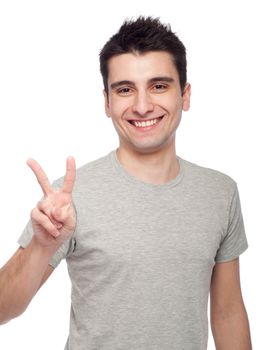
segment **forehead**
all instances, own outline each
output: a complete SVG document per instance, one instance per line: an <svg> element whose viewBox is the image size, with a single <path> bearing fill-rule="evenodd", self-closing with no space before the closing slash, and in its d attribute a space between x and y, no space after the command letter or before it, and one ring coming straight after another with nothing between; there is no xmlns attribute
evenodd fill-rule
<svg viewBox="0 0 263 350"><path fill-rule="evenodd" d="M168 76L172 77L178 81L178 74L175 65L174 65L172 56L170 53L159 51L151 51L143 54L139 53L127 53L114 56L109 60L108 65L109 72L108 77L108 82L111 83L115 81L124 80L128 80L136 82L145 81L150 79L156 76Z"/></svg>

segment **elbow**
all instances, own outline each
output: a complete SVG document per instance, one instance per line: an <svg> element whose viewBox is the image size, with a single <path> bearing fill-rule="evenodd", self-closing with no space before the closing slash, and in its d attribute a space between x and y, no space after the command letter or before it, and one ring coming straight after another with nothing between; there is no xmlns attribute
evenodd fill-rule
<svg viewBox="0 0 263 350"><path fill-rule="evenodd" d="M5 319L0 316L0 326L1 326L9 322L11 319Z"/></svg>
<svg viewBox="0 0 263 350"><path fill-rule="evenodd" d="M20 310L15 313L6 313L0 310L0 326L1 326L9 322L13 319L18 317L22 314L24 313L25 309L21 310Z"/></svg>
<svg viewBox="0 0 263 350"><path fill-rule="evenodd" d="M12 319L11 317L7 317L7 315L5 315L0 309L0 326L1 326L7 323Z"/></svg>
<svg viewBox="0 0 263 350"><path fill-rule="evenodd" d="M9 322L13 319L21 315L22 313L19 314L10 316L9 317L5 316L4 316L0 314L0 326L1 326Z"/></svg>

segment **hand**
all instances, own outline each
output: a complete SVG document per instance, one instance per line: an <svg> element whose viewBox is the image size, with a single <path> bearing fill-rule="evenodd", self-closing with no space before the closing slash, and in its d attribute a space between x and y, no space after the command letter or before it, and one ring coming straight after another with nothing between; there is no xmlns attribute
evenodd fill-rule
<svg viewBox="0 0 263 350"><path fill-rule="evenodd" d="M64 243L74 232L76 224L76 216L72 201L72 192L75 180L76 172L76 167L74 157L68 157L66 174L64 178L64 183L61 189L57 190L52 188L46 174L39 164L34 159L29 159L27 163L34 173L42 189L44 196L38 203L31 213L31 220L34 233L34 237L39 244L44 247L50 246L57 247Z"/></svg>

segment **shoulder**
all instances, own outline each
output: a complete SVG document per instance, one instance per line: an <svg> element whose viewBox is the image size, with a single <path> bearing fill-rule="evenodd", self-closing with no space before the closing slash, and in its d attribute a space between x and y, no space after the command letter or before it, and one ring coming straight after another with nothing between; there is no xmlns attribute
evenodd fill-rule
<svg viewBox="0 0 263 350"><path fill-rule="evenodd" d="M87 178L87 176L92 176L96 175L97 176L99 175L108 169L110 165L110 159L109 154L108 154L96 159L91 161L78 168L76 174L76 180L78 181L82 181L82 180Z"/></svg>
<svg viewBox="0 0 263 350"><path fill-rule="evenodd" d="M221 193L223 196L228 195L228 196L234 193L236 189L237 185L236 181L228 174L217 169L212 168L201 165L191 161L186 160L181 158L184 169L185 175L185 179L188 184L207 192L217 193Z"/></svg>
<svg viewBox="0 0 263 350"><path fill-rule="evenodd" d="M91 185L95 183L97 184L103 181L106 175L111 168L111 161L110 156L111 152L107 154L89 162L81 166L76 169L76 178L74 188L76 190L81 190L82 186L87 186L87 184ZM60 177L54 181L53 186L56 187L60 187L63 183L64 177Z"/></svg>

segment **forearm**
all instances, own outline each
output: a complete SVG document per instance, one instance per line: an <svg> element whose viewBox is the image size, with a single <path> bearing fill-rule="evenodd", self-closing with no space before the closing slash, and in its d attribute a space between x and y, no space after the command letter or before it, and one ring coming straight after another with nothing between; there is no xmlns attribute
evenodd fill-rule
<svg viewBox="0 0 263 350"><path fill-rule="evenodd" d="M0 324L6 323L11 319L18 316L24 312L33 297L37 291L39 287L46 270L51 257L55 253L54 249L40 247L33 238L30 244L24 249L19 249L16 253L0 270Z"/></svg>
<svg viewBox="0 0 263 350"><path fill-rule="evenodd" d="M211 327L215 343L216 349L219 350L229 350L227 349L236 350L252 350L252 347L250 334L249 323L245 307L242 307L241 309L231 315L224 317L214 317L211 321Z"/></svg>

